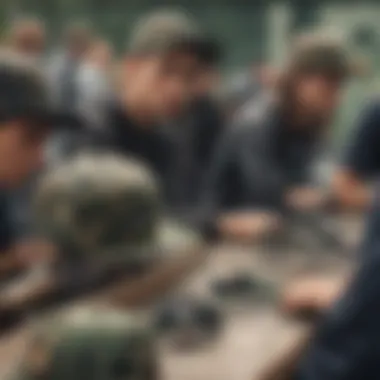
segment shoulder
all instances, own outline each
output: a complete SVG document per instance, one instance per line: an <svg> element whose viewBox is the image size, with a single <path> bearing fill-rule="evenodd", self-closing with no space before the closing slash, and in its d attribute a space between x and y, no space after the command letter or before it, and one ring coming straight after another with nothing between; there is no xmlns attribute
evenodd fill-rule
<svg viewBox="0 0 380 380"><path fill-rule="evenodd" d="M380 116L380 95L378 95L373 97L372 97L366 101L362 109L362 114L369 114L373 115Z"/></svg>
<svg viewBox="0 0 380 380"><path fill-rule="evenodd" d="M380 96L372 98L367 102L361 110L358 120L355 127L356 133L355 139L360 138L369 137L380 136Z"/></svg>

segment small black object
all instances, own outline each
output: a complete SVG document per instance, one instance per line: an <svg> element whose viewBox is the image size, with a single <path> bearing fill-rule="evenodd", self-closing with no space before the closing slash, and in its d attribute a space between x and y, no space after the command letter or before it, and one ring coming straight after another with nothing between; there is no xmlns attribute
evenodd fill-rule
<svg viewBox="0 0 380 380"><path fill-rule="evenodd" d="M0 307L0 335L6 334L18 326L20 322L22 322L25 316L24 314L21 310L13 309L1 309Z"/></svg>
<svg viewBox="0 0 380 380"><path fill-rule="evenodd" d="M176 311L175 304L169 304L165 305L165 304L161 307L160 307L157 313L155 320L155 325L158 330L158 331L163 332L169 331L177 327L179 323L179 319Z"/></svg>
<svg viewBox="0 0 380 380"><path fill-rule="evenodd" d="M218 296L225 297L243 296L250 294L255 291L259 289L259 285L253 276L246 274L238 275L234 277L225 279L218 280L214 283L213 287L215 292Z"/></svg>
<svg viewBox="0 0 380 380"><path fill-rule="evenodd" d="M216 332L219 328L221 324L221 316L218 310L212 306L206 305L199 305L195 310L194 317L194 321L196 325L209 332Z"/></svg>
<svg viewBox="0 0 380 380"><path fill-rule="evenodd" d="M186 299L174 300L170 300L159 307L156 313L155 320L155 325L159 333L164 335L168 335L172 333L179 334L183 331L189 332L189 331L202 336L208 336L216 334L219 330L222 324L222 315L220 311L215 305L194 299L184 298Z"/></svg>

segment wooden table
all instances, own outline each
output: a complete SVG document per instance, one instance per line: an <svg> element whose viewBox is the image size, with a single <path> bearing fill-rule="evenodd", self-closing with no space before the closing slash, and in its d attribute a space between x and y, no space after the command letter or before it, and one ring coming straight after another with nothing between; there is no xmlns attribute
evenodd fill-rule
<svg viewBox="0 0 380 380"><path fill-rule="evenodd" d="M181 353L162 343L161 352L162 380L247 380L260 379L260 375L276 359L280 357L310 332L310 326L287 319L282 315L274 305L253 302L251 306L238 310L227 310L225 327L217 340L208 346L193 352ZM351 270L350 261L335 257L331 257L326 253L320 256L310 255L306 252L288 251L266 252L258 248L223 245L215 248L198 269L182 283L178 290L205 298L210 296L209 284L214 278L235 272L252 271L280 283L305 270L314 272L327 271L337 276L342 276ZM29 332L27 327L23 327L9 337L5 337L0 342L0 380L16 361L25 346L25 342ZM350 226L348 236L353 237Z"/></svg>
<svg viewBox="0 0 380 380"><path fill-rule="evenodd" d="M273 361L281 357L296 344L306 338L310 333L312 326L291 320L283 316L274 304L254 303L250 307L228 311L224 330L213 345L202 350L191 353L181 353L165 345L162 350L163 376L164 380L231 380L248 380L259 379L261 374L271 365ZM315 273L327 268L338 275L343 275L349 271L350 266L343 263L341 259L324 257L323 259L309 258L305 254L293 252L292 254L274 255L257 252L247 249L228 246L216 249L204 266L197 271L183 286L183 291L204 297L208 297L209 289L208 285L214 278L235 272L245 272L250 271L258 273L264 277L275 279L281 283L292 277L296 273L302 273L303 267L310 271L315 262Z"/></svg>
<svg viewBox="0 0 380 380"><path fill-rule="evenodd" d="M77 299L64 307L74 307L77 305L90 303L109 304L119 307L144 308L148 307L170 291L177 287L186 276L202 264L207 256L205 251L202 248L192 252L184 252L181 256L175 257L171 260L159 263L152 269L138 276L126 277L115 284L106 287L90 296ZM12 370L17 364L23 353L26 347L26 344L31 333L30 324L26 320L23 325L8 334L1 336L0 341L0 380L3 380ZM28 289L46 283L44 271L36 273L33 273L17 283L4 289L5 299L0 297L0 301L18 299L28 293Z"/></svg>

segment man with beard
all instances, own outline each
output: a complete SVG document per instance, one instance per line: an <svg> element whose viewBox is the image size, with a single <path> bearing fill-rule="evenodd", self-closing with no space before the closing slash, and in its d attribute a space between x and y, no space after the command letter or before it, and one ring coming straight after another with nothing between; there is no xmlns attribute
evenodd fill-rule
<svg viewBox="0 0 380 380"><path fill-rule="evenodd" d="M352 68L345 51L337 42L318 36L305 36L297 41L277 87L271 94L266 94L260 99L256 100L256 106L243 111L228 131L220 146L208 176L202 207L204 213L202 217L208 229L223 236L240 240L252 240L277 228L279 219L290 210L309 211L318 208L324 201L323 194L311 185L311 164L318 146L324 136L327 126L339 103L341 90Z"/></svg>

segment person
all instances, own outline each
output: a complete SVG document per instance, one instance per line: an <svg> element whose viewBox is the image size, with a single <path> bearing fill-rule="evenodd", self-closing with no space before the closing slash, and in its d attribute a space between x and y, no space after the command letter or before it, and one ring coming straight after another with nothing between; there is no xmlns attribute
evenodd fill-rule
<svg viewBox="0 0 380 380"><path fill-rule="evenodd" d="M255 107L243 111L230 127L221 143L208 175L202 203L204 227L214 232L233 239L248 240L264 235L278 228L279 220L277 215L284 216L297 212L304 212L317 209L324 201L323 193L313 187L311 176L311 166L319 145L325 135L327 126L340 101L340 91L352 68L344 48L336 41L317 35L306 35L297 40L283 73L281 81L273 94L266 94L257 102Z"/></svg>
<svg viewBox="0 0 380 380"><path fill-rule="evenodd" d="M113 54L111 46L104 40L100 39L95 41L79 70L77 79L78 83L78 111L86 121L86 125L92 128L104 128L107 108L115 95L114 83L112 75L113 65Z"/></svg>
<svg viewBox="0 0 380 380"><path fill-rule="evenodd" d="M85 378L96 378L100 380L110 380L116 378L127 380L153 380L159 378L158 351L154 330L150 325L148 316L140 312L123 311L98 305L80 305L51 313L40 320L32 322L30 336L26 342L20 362L11 372L7 379L12 380L42 379L55 380L66 378L81 380Z"/></svg>
<svg viewBox="0 0 380 380"><path fill-rule="evenodd" d="M160 297L165 289L175 282L187 268L187 263L202 246L202 239L197 231L181 222L167 218L162 209L162 199L154 175L142 164L137 161L119 154L107 152L82 152L48 170L40 182L35 194L34 205L35 225L40 237L54 246L56 250L48 264L47 269L36 282L15 294L11 292L7 295L3 293L0 302L0 317L4 318L3 324L0 328L6 329L31 311L38 312L76 298L108 292L110 287L117 287L116 296L111 292L110 298L115 300L116 306L124 306L124 297L131 297L131 279L136 279L143 274L144 280L137 293L142 295L132 295L138 301L145 297L149 298ZM152 282L148 280L150 273L155 274L155 267L165 271L155 276Z"/></svg>
<svg viewBox="0 0 380 380"><path fill-rule="evenodd" d="M378 315L377 300L379 296L380 286L377 280L379 267L379 203L377 185L371 192L366 183L367 179L375 182L378 174L378 158L375 146L377 140L379 116L379 104L377 99L371 99L362 112L347 150L344 164L337 174L335 180L336 202L345 210L359 210L368 209L369 214L363 240L359 247L358 267L350 279L337 283L324 279L317 279L312 287L307 287L303 282L296 283L286 291L285 303L289 303L289 310L292 312L306 308L315 308L324 315L313 341L306 351L302 354L295 378L304 380L317 378L336 379L376 379L378 371L377 323Z"/></svg>
<svg viewBox="0 0 380 380"><path fill-rule="evenodd" d="M380 120L380 103L376 97L369 100L360 113L359 117L346 145L343 162L335 173L331 193L333 205L341 212L369 212L367 226L361 249L363 253L372 251L371 247L377 240L378 211L377 202L372 201L377 192L375 184L379 171L375 143L378 139L378 130L377 125ZM283 299L289 311L305 308L314 308L321 311L327 310L345 289L349 281L345 279L338 281L323 277L296 281L287 289Z"/></svg>
<svg viewBox="0 0 380 380"><path fill-rule="evenodd" d="M39 19L30 17L22 17L24 18L17 19L13 22L8 33L8 43L10 49L30 59L35 61L36 64L42 64L46 47L46 35L45 26Z"/></svg>
<svg viewBox="0 0 380 380"><path fill-rule="evenodd" d="M87 113L83 113L83 107L80 106L81 102L87 102L81 98L83 93L87 94L81 87L80 77L83 70L83 66L92 47L94 38L90 25L85 21L74 20L68 24L63 34L63 38L62 47L51 55L47 60L46 76L50 89L53 101L60 107L70 113L75 113L81 116L83 123L83 128L88 127L86 120ZM76 147L75 142L78 138L77 131L73 132L70 128L61 128L56 130L49 140L46 148L47 164L53 165L74 151ZM99 84L90 84L93 88Z"/></svg>
<svg viewBox="0 0 380 380"><path fill-rule="evenodd" d="M2 194L0 216L1 222L0 231L0 276L25 267L30 264L31 257L21 255L17 248L9 209L8 192L17 188L33 174L43 164L44 144L55 125L66 119L66 115L58 110L55 106L51 104L48 89L40 71L31 63L16 53L7 52L0 55L0 172L1 194Z"/></svg>
<svg viewBox="0 0 380 380"><path fill-rule="evenodd" d="M167 199L171 182L172 162L176 159L172 142L163 129L163 124L180 116L193 97L193 83L197 78L201 69L205 52L204 37L195 23L185 15L179 12L171 11L158 11L145 17L138 22L131 36L128 53L124 59L122 81L119 95L110 107L106 117L106 126L101 133L89 134L86 144L99 149L110 149L141 160L151 168L158 177L164 193Z"/></svg>
<svg viewBox="0 0 380 380"><path fill-rule="evenodd" d="M211 37L205 43L205 52L202 67L197 79L194 83L193 100L187 108L184 117L177 122L173 122L170 134L173 138L175 147L177 151L176 155L177 159L174 163L173 174L173 187L170 202L172 207L182 212L195 206L199 199L201 186L205 175L205 170L210 164L215 148L224 128L224 120L220 105L216 97L219 81L219 67L222 57L221 45Z"/></svg>
<svg viewBox="0 0 380 380"><path fill-rule="evenodd" d="M76 109L78 98L78 86L77 79L78 71L92 46L93 36L90 28L86 22L71 22L67 27L64 33L62 50L57 52L50 58L48 66L47 75L55 101L62 107L69 110Z"/></svg>

